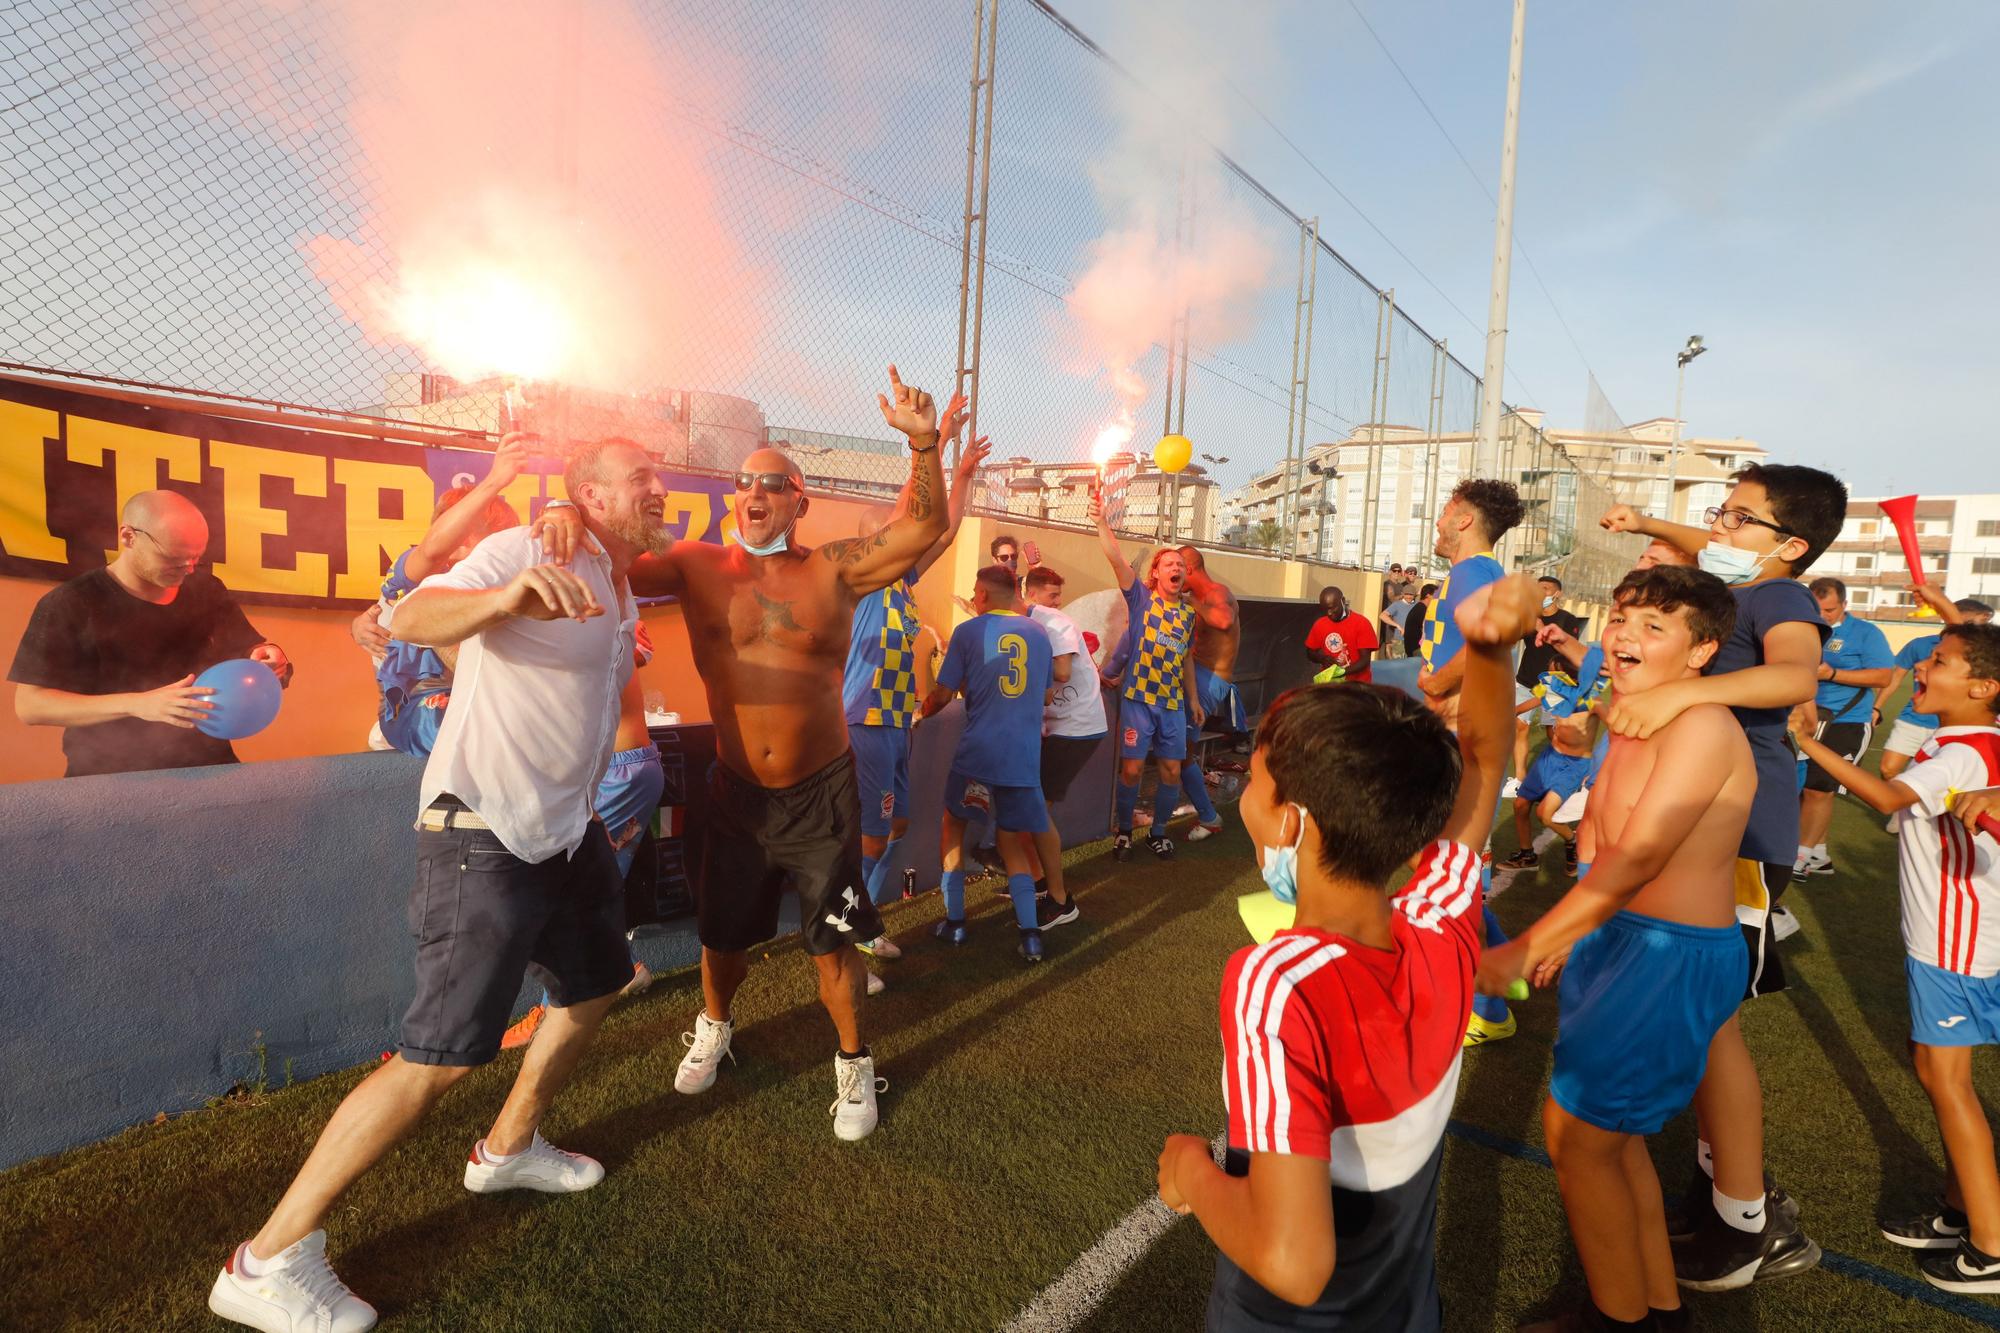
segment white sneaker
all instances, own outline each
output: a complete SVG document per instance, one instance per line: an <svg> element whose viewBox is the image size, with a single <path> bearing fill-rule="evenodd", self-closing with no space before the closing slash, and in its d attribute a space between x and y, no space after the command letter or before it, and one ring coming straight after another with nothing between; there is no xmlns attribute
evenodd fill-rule
<svg viewBox="0 0 2000 1333"><path fill-rule="evenodd" d="M464 1186L474 1193L496 1193L514 1189L529 1189L546 1193L573 1193L588 1189L601 1181L606 1173L603 1166L593 1158L557 1148L546 1141L537 1130L528 1147L502 1163L489 1162L483 1155L484 1139L475 1145L465 1170Z"/></svg>
<svg viewBox="0 0 2000 1333"><path fill-rule="evenodd" d="M641 994L648 990L655 980L654 975L643 962L635 962L632 978L621 990L621 996L629 997Z"/></svg>
<svg viewBox="0 0 2000 1333"><path fill-rule="evenodd" d="M722 1059L726 1054L734 1062L730 1048L733 1034L733 1021L727 1020L717 1023L703 1013L698 1013L694 1031L683 1033L682 1042L689 1048L678 1068L674 1082L675 1089L683 1094L692 1095L705 1091L713 1085Z"/></svg>
<svg viewBox="0 0 2000 1333"><path fill-rule="evenodd" d="M872 957L887 961L895 961L903 958L903 950L886 935L882 935L856 946L863 952Z"/></svg>
<svg viewBox="0 0 2000 1333"><path fill-rule="evenodd" d="M1504 782L1501 794L1501 800L1511 800L1518 796L1521 783L1520 778L1509 778Z"/></svg>
<svg viewBox="0 0 2000 1333"><path fill-rule="evenodd" d="M1191 828L1186 835L1186 842L1196 842L1205 840L1222 832L1223 824L1219 821L1213 825L1198 823Z"/></svg>
<svg viewBox="0 0 2000 1333"><path fill-rule="evenodd" d="M865 990L867 995L872 996L882 993L887 989L886 982L878 975L869 970L866 974Z"/></svg>
<svg viewBox="0 0 2000 1333"><path fill-rule="evenodd" d="M828 1110L833 1119L836 1136L845 1141L857 1141L865 1137L876 1127L879 1118L877 1094L887 1088L887 1080L875 1076L872 1055L866 1055L853 1061L837 1056L835 1062L837 1097Z"/></svg>
<svg viewBox="0 0 2000 1333"><path fill-rule="evenodd" d="M1802 928L1799 922L1786 907L1780 906L1771 910L1770 922L1772 938L1777 941L1782 941L1797 933Z"/></svg>
<svg viewBox="0 0 2000 1333"><path fill-rule="evenodd" d="M228 1320L271 1333L360 1333L377 1325L377 1311L353 1294L332 1270L325 1257L325 1232L318 1229L265 1263L263 1275L251 1278L244 1271L247 1243L239 1246L213 1284L208 1303L212 1312Z"/></svg>

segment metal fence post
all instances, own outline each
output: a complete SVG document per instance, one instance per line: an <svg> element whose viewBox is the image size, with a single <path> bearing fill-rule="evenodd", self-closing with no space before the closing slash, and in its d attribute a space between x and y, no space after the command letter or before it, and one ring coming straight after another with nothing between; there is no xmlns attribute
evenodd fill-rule
<svg viewBox="0 0 2000 1333"><path fill-rule="evenodd" d="M973 0L973 65L970 83L962 239L957 364L955 392L968 395L969 419L961 439L977 439L980 382L979 375L985 287L992 117L999 0ZM960 444L954 440L952 461L955 465Z"/></svg>
<svg viewBox="0 0 2000 1333"><path fill-rule="evenodd" d="M1391 369L1390 346L1392 341L1395 312L1393 288L1378 293L1378 318L1374 363L1374 386L1371 390L1370 421L1371 440L1367 454L1362 521L1361 547L1363 568L1373 568L1376 563L1384 433L1384 418L1387 413Z"/></svg>

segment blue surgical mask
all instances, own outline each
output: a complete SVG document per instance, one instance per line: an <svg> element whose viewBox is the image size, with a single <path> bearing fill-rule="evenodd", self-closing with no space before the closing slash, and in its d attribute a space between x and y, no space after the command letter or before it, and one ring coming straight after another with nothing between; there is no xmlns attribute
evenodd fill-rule
<svg viewBox="0 0 2000 1333"><path fill-rule="evenodd" d="M1298 850L1303 838L1303 823L1306 813L1300 805L1292 804L1286 807L1298 812L1299 830L1291 845L1278 847L1259 846L1259 863L1260 873L1275 899L1281 903L1296 904L1298 889L1296 874Z"/></svg>
<svg viewBox="0 0 2000 1333"><path fill-rule="evenodd" d="M1698 553L1697 562L1700 569L1718 578L1727 585L1738 585L1754 580L1758 575L1766 558L1750 551L1712 540Z"/></svg>
<svg viewBox="0 0 2000 1333"><path fill-rule="evenodd" d="M1542 608L1546 610L1554 607L1557 599L1554 595L1549 595L1544 598L1542 602Z"/></svg>
<svg viewBox="0 0 2000 1333"><path fill-rule="evenodd" d="M766 557L780 553L787 549L792 529L796 522L796 517L793 523L770 541L762 545L754 545L746 541L739 530L735 535L736 542L751 556Z"/></svg>

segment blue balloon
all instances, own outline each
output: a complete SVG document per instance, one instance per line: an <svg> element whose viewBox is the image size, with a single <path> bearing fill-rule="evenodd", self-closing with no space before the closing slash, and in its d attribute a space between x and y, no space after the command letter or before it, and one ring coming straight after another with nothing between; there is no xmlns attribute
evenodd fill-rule
<svg viewBox="0 0 2000 1333"><path fill-rule="evenodd" d="M264 729L278 714L282 696L282 688L275 673L261 662L245 658L220 662L195 677L194 686L214 689L215 693L207 698L214 710L196 724L197 729L213 737L228 740L247 738Z"/></svg>

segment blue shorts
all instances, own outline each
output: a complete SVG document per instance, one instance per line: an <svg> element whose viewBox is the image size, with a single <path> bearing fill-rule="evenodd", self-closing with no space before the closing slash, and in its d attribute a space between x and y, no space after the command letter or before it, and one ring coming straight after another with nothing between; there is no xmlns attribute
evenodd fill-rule
<svg viewBox="0 0 2000 1333"><path fill-rule="evenodd" d="M974 779L954 770L949 774L944 792L944 804L947 812L966 823L978 825L991 818L998 829L1013 832L1040 833L1049 828L1046 804L1039 786L1001 786Z"/></svg>
<svg viewBox="0 0 2000 1333"><path fill-rule="evenodd" d="M2000 1044L2000 976L1979 978L1951 972L1912 958L1905 958L1911 1021L1911 1039L1915 1044L1942 1047Z"/></svg>
<svg viewBox="0 0 2000 1333"><path fill-rule="evenodd" d="M386 700L378 714L378 721L384 738L393 749L420 759L428 759L434 749L450 696L450 689L439 689L403 700L392 712Z"/></svg>
<svg viewBox="0 0 2000 1333"><path fill-rule="evenodd" d="M1186 715L1183 711L1128 698L1121 700L1119 710L1120 754L1123 759L1141 759L1153 757L1179 762L1187 752Z"/></svg>
<svg viewBox="0 0 2000 1333"><path fill-rule="evenodd" d="M1710 1041L1740 1006L1748 964L1745 943L1739 926L1697 927L1622 911L1575 944L1560 982L1559 1021L1550 1091L1557 1104L1572 1115L1611 1133L1653 1134L1689 1104L1703 1074Z"/></svg>
<svg viewBox="0 0 2000 1333"><path fill-rule="evenodd" d="M907 817L909 806L908 786L911 733L909 728L849 723L848 728L855 764L857 789L861 804L861 834L874 838L890 837L894 818Z"/></svg>
<svg viewBox="0 0 2000 1333"><path fill-rule="evenodd" d="M616 752L598 788L593 805L603 823L615 853L621 876L629 872L640 841L658 808L664 788L665 776L658 747L650 742L640 747Z"/></svg>
<svg viewBox="0 0 2000 1333"><path fill-rule="evenodd" d="M1238 733L1249 730L1240 695L1232 682L1197 664L1195 668L1197 695L1210 725L1224 731Z"/></svg>
<svg viewBox="0 0 2000 1333"><path fill-rule="evenodd" d="M1532 763L1517 792L1518 797L1532 804L1540 802L1544 796L1554 793L1560 801L1565 801L1581 789L1592 770L1593 764L1591 755L1575 756L1564 755L1552 747L1543 749Z"/></svg>

